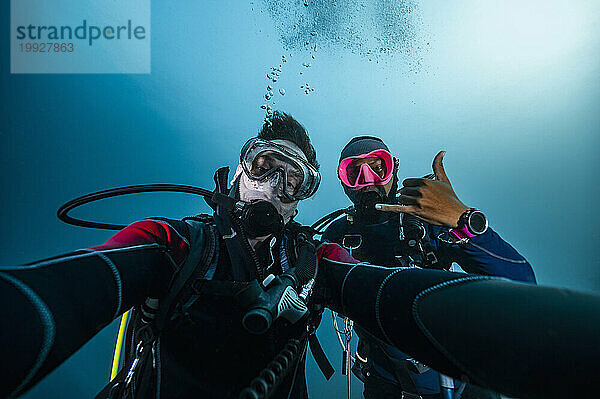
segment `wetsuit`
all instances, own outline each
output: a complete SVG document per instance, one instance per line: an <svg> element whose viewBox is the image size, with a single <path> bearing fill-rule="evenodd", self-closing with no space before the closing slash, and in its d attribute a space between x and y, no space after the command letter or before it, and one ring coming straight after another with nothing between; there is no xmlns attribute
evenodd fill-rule
<svg viewBox="0 0 600 399"><path fill-rule="evenodd" d="M11 288L3 294L25 296L32 306L12 314L8 318L12 326L32 325L23 337L23 344L12 346L4 356L13 359L18 358L20 366L7 370L0 388L0 397L26 389L50 371L117 316L133 306L140 305L149 297L162 298L167 291L173 274L182 267L194 245L212 246L211 256L198 264L199 268L206 266L198 283L198 294L187 302L176 318L167 322L158 342L152 344L154 370L144 384L149 387L137 387L137 396L144 389L143 397L185 398L190 397L215 398L234 398L270 362L290 337L299 337L307 329L303 323L290 324L279 319L265 335L253 335L244 330L241 323L244 310L239 308L233 296L250 279L280 274L294 265L294 238L284 233L274 241L268 240L258 244L255 249L258 270L251 270L252 264L242 265L249 270L236 270L232 265L223 237L218 234L211 244L206 222L157 219L137 222L120 231L102 245L21 267L3 269L2 282ZM304 356L294 370L280 386L275 398L287 398L291 388L291 398L307 398L304 374ZM322 246L317 253L337 260L355 262L339 246ZM126 343L135 351L136 341Z"/></svg>
<svg viewBox="0 0 600 399"><path fill-rule="evenodd" d="M575 386L586 397L593 397L597 389L596 365L600 355L597 338L600 334L600 296L559 289L512 282L502 278L408 268L395 269L357 264L337 245L322 244L317 251L319 270L315 292L321 292L320 303L350 317L376 337L448 375L513 396L538 398L571 397ZM0 318L4 324L0 334L3 355L0 359L0 397L15 396L49 373L124 310L143 303L146 297L163 298L173 272L183 260L174 255L185 252L187 235L178 238L176 220L171 223L141 222L122 232L94 252L85 250L22 266L0 267ZM228 312L199 320L193 342L184 341L188 352L173 350L171 359L176 363L162 362L164 351L170 349L164 342L153 349L157 370L164 378L154 381L153 387L160 384L160 397L215 397L218 392L206 395L193 391L170 396L165 387L177 388L177 384L210 384L206 376L196 375L184 365L178 370L162 372L178 365L176 353L194 364L207 360L197 354L195 343L202 344L203 331L210 333L216 321L233 317ZM248 381L230 371L237 369L254 368L255 364L235 365L224 355L212 366L219 369L232 385L239 387ZM239 337L247 352L254 355L256 351L244 337ZM277 394L288 393L290 385L285 383ZM217 265L213 280L220 272ZM192 259L194 250L185 259Z"/></svg>
<svg viewBox="0 0 600 399"><path fill-rule="evenodd" d="M490 228L482 235L469 240L468 244L452 245L440 240L437 236L448 231L438 226L423 223L427 233L425 240L428 250L435 254L433 267L441 269L449 269L452 262L456 262L468 273L491 276L499 276L518 281L535 283L534 273L529 263L511 246ZM438 371L430 369L423 372L423 368L407 369L405 360L410 356L372 336L358 325L355 329L360 338L358 349L359 356L367 360L361 375L365 382L364 397L370 399L375 398L400 397L402 391L412 392L416 391L425 398L439 398L440 387ZM356 259L374 264L395 267L408 265L406 247L400 238L399 231L400 219L398 215L380 213L376 223L366 225L362 224L349 225L345 217L333 222L322 236L324 241L342 244L347 234L361 235L361 245L351 252ZM472 396L468 395L477 387L467 386L463 397L490 397L485 393L479 392ZM406 335L403 339L410 340L410 336Z"/></svg>

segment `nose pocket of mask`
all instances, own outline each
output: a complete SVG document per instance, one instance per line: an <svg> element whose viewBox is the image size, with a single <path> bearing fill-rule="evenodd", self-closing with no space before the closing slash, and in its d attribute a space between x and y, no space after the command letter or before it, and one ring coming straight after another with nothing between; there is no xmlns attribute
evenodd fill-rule
<svg viewBox="0 0 600 399"><path fill-rule="evenodd" d="M280 177L281 173L280 172L277 172L273 173L269 178L269 183L272 188L275 189L279 186L281 178Z"/></svg>
<svg viewBox="0 0 600 399"><path fill-rule="evenodd" d="M369 165L365 163L361 165L359 175L357 179L357 183L362 184L371 184L383 181L382 180L381 177L375 173Z"/></svg>

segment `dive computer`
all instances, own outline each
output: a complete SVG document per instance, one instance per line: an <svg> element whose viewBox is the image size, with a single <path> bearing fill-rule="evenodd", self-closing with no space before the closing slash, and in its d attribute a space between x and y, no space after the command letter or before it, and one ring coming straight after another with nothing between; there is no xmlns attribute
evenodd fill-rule
<svg viewBox="0 0 600 399"><path fill-rule="evenodd" d="M488 228L488 222L486 217L483 212L475 208L469 208L461 215L457 223L458 227L450 230L450 233L460 240L471 238L484 234Z"/></svg>

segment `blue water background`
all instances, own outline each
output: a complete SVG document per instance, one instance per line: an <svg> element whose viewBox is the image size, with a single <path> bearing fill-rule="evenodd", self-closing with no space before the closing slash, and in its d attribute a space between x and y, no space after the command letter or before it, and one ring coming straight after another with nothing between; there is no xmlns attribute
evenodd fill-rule
<svg viewBox="0 0 600 399"><path fill-rule="evenodd" d="M422 54L422 68L415 72L401 62L373 61L344 50L319 52L313 61L307 52L292 53L283 49L273 22L259 2L188 1L152 2L152 73L148 75L9 75L9 2L2 2L1 9L0 70L1 195L0 218L4 227L0 255L1 264L17 264L100 243L110 237L108 232L82 229L60 223L55 215L57 207L71 198L100 189L133 184L165 182L211 187L213 170L222 165L235 167L241 143L258 132L264 113L260 108L267 83L265 75L285 54L289 57L278 83L287 93L277 97L276 107L291 113L309 130L322 166L323 181L317 196L301 203L298 220L309 224L327 212L348 204L334 173L339 152L347 140L357 134L374 134L383 138L400 161L400 177L414 177L429 173L432 159L439 149L447 150L446 171L463 203L485 210L493 227L531 261L539 283L600 293L600 235L598 231L600 102L600 3L591 1L428 2L421 5L424 34L429 35L429 46ZM116 328L114 322L24 397L29 398L90 398L107 382ZM173 193L111 200L80 211L79 215L126 223L143 217L160 215L177 218L208 209L200 198ZM345 379L339 374L340 351L326 318L318 334L338 372L328 384L309 358L307 374L312 398L344 397ZM298 87L307 82L316 90L307 95ZM361 398L359 385L354 383L353 398Z"/></svg>

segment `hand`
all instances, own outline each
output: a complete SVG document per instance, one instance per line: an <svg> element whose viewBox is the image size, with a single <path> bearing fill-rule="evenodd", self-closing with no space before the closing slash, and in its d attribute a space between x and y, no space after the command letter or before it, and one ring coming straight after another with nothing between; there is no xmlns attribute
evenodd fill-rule
<svg viewBox="0 0 600 399"><path fill-rule="evenodd" d="M382 211L399 212L407 213L414 215L431 224L443 226L449 228L456 228L459 219L463 212L469 208L460 201L454 191L443 167L443 158L446 152L441 150L435 157L432 165L435 177L435 180L423 178L409 178L403 181L403 187L397 192L400 194L397 198L400 205L377 204L375 208Z"/></svg>

